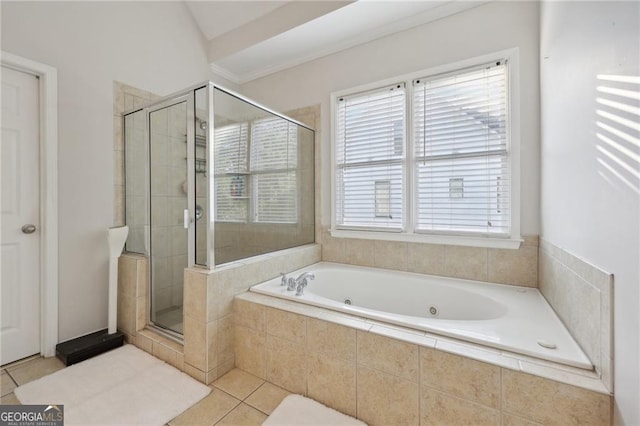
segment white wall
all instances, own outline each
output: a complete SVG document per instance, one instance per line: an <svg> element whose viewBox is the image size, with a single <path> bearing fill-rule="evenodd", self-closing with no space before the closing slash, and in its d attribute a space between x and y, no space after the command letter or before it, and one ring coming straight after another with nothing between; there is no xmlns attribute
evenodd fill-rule
<svg viewBox="0 0 640 426"><path fill-rule="evenodd" d="M353 87L514 47L520 47L521 89L521 137L522 177L521 181L522 199L521 228L523 234L539 234L539 93L538 54L539 46L538 5L534 2L494 2L458 14L342 51L242 85L241 89L247 96L281 111L321 103L322 126L321 130L322 152L322 224L330 224L330 92Z"/></svg>
<svg viewBox="0 0 640 426"><path fill-rule="evenodd" d="M59 303L59 340L63 341L106 327L108 259L106 229L113 224L113 81L117 80L159 94L167 94L211 77L202 38L184 4L179 2L67 2L2 2L2 50L53 66L58 68L59 108Z"/></svg>
<svg viewBox="0 0 640 426"><path fill-rule="evenodd" d="M552 243L615 275L614 294L614 334L615 402L614 417L617 424L640 425L640 352L639 348L640 276L640 147L640 116L598 102L597 97L639 108L640 101L604 93L598 87L619 88L639 93L640 4L636 2L544 2L541 8L541 74L542 136L541 149L542 165L541 200L542 236ZM636 84L625 84L599 79L598 75L635 76ZM632 153L627 155L598 137L599 133ZM627 139L600 127L597 123L604 124L627 134ZM634 121L637 130L616 121L616 117ZM611 159L603 150L615 156L619 161ZM598 111L613 114L604 118Z"/></svg>

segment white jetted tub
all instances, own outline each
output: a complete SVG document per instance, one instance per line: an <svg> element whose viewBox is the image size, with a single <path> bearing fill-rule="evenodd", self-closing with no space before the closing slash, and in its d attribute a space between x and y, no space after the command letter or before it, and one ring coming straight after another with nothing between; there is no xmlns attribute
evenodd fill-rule
<svg viewBox="0 0 640 426"><path fill-rule="evenodd" d="M297 278L303 272L314 272L315 280L309 280L303 295L296 296L296 291L288 291L278 278L253 286L251 291L356 315L424 331L439 334L589 370L593 369L592 364L537 289L531 288L474 281L348 265L320 262L291 273L287 276Z"/></svg>

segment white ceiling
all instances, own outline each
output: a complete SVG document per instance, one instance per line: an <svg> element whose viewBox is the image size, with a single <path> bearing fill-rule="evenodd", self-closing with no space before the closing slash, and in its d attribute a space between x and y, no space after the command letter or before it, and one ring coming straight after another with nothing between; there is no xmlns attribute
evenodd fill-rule
<svg viewBox="0 0 640 426"><path fill-rule="evenodd" d="M190 11L207 40L211 40L225 33L248 23L260 17L265 15L286 4L289 1L239 1L187 1L185 2Z"/></svg>
<svg viewBox="0 0 640 426"><path fill-rule="evenodd" d="M331 11L320 11L292 27L282 26L282 31L264 31L268 36L255 38L262 24L274 27L274 19L291 20L291 11L296 2L253 1L221 2L217 1L187 2L188 6L210 44L210 57L212 70L222 76L239 84L324 56L397 32L402 31L485 3L491 0L465 1L446 0L410 1L387 1L361 0L350 3L344 2ZM214 49L220 50L220 41L229 42L229 36L246 38L247 32L253 32L252 42L226 53L221 57L211 54Z"/></svg>

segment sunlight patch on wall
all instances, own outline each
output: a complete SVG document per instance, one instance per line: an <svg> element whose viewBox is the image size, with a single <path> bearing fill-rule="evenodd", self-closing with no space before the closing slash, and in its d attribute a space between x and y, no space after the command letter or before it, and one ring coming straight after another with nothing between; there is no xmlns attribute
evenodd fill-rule
<svg viewBox="0 0 640 426"><path fill-rule="evenodd" d="M596 146L598 152L599 176L611 186L620 189L619 182L636 194L640 196L640 76L612 75L602 75L597 76L598 81L607 83L596 87L597 92L601 95L596 98L596 136L598 140Z"/></svg>

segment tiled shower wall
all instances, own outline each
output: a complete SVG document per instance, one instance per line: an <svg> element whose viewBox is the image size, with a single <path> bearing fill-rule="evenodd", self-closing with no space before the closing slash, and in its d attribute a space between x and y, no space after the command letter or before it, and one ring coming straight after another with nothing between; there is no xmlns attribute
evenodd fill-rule
<svg viewBox="0 0 640 426"><path fill-rule="evenodd" d="M538 236L525 236L520 248L516 250L445 245L345 238L334 238L326 227L322 232L323 260L325 261L436 275L497 283L537 287L538 283Z"/></svg>
<svg viewBox="0 0 640 426"><path fill-rule="evenodd" d="M125 223L125 192L124 187L125 183L124 178L124 138L122 113L129 110L142 106L147 103L159 98L159 96L143 90L114 81L114 114L113 118L114 136L114 219L114 226L123 226Z"/></svg>
<svg viewBox="0 0 640 426"><path fill-rule="evenodd" d="M154 255L152 266L155 278L154 305L156 311L182 305L183 296L183 271L187 264L186 235L182 226L182 211L186 203L186 195L182 189L182 184L186 177L186 108L184 104L154 113L154 127L154 152L152 169L154 196L152 212ZM145 215L148 210L145 185L140 185L138 194L131 185L125 199L125 171L124 138L122 113L129 110L140 107L159 98L158 95L114 81L114 225L120 226L125 224L125 205L131 206L130 215ZM144 127L146 122L142 114L127 122L127 131L130 137L144 138ZM137 245L138 250L145 246L145 225L135 226L130 226L130 237L128 241ZM130 158L127 163L133 165L144 165L147 160L147 152L139 149L129 153L130 155L139 154L140 158ZM135 224L147 223L146 217L132 217ZM149 169L141 166L132 168L131 172L145 172ZM135 182L144 182L144 176L135 178ZM141 141L140 146L146 145L146 141Z"/></svg>
<svg viewBox="0 0 640 426"><path fill-rule="evenodd" d="M541 238L539 264L540 276L539 289L561 319L572 335L592 361L605 386L613 392L613 296L613 275L605 272Z"/></svg>

